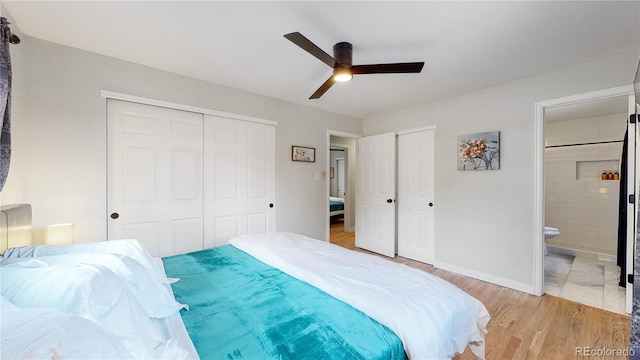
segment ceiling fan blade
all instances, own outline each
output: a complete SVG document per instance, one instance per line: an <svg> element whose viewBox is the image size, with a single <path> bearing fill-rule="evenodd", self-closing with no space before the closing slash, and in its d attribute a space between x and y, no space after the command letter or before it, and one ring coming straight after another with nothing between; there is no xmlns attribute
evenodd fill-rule
<svg viewBox="0 0 640 360"><path fill-rule="evenodd" d="M336 66L337 62L336 60L298 32L287 34L283 36L301 48L317 58L329 66L333 68Z"/></svg>
<svg viewBox="0 0 640 360"><path fill-rule="evenodd" d="M333 75L328 79L314 92L309 99L317 99L321 97L335 82Z"/></svg>
<svg viewBox="0 0 640 360"><path fill-rule="evenodd" d="M413 62L411 63L395 63L383 64L361 65L355 65L351 67L352 74L366 74L389 73L420 73L424 65L424 62Z"/></svg>

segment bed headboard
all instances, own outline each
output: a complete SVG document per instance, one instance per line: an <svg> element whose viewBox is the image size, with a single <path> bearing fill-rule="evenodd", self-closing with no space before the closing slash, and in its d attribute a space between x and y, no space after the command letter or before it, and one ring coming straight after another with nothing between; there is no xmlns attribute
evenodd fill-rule
<svg viewBox="0 0 640 360"><path fill-rule="evenodd" d="M25 246L31 245L32 237L32 210L30 204L13 204L11 205L0 206L0 254L4 253L5 250L10 247Z"/></svg>

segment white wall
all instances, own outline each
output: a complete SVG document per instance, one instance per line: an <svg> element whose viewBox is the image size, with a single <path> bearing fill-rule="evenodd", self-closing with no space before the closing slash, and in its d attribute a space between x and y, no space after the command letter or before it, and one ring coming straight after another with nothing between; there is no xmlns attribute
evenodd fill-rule
<svg viewBox="0 0 640 360"><path fill-rule="evenodd" d="M534 104L540 101L628 84L632 82L639 55L635 53L624 53L618 55L462 95L392 113L364 119L365 136L432 125L436 125L435 138L436 145L435 180L435 265L500 284L533 293L534 273L534 222L535 156L536 152ZM501 165L498 171L462 172L456 171L457 135L488 131L501 131Z"/></svg>
<svg viewBox="0 0 640 360"><path fill-rule="evenodd" d="M76 238L78 242L97 241L107 237L106 172L106 100L100 96L100 89L143 97L279 121L276 133L276 230L293 231L321 239L325 238L326 210L326 180L314 180L315 171L326 171L326 135L329 128L351 133L362 133L362 123L360 119L338 115L138 65L21 35L20 54L14 57L14 100L13 125L14 156L11 170L1 200L3 204L26 202L33 205L34 242L42 242L47 225L72 222L76 224ZM316 163L303 163L291 161L291 145L316 147Z"/></svg>

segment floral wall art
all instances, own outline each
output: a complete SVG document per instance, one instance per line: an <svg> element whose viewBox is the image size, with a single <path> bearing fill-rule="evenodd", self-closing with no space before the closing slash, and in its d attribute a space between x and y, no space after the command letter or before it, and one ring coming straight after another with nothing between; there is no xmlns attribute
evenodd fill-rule
<svg viewBox="0 0 640 360"><path fill-rule="evenodd" d="M500 131L479 133L468 135L463 135L458 137L458 165L457 169L460 171L497 170L500 168Z"/></svg>

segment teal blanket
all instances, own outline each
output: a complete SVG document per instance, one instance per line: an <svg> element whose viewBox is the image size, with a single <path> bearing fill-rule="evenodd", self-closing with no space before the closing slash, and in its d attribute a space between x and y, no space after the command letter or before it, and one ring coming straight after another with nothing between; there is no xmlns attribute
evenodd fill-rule
<svg viewBox="0 0 640 360"><path fill-rule="evenodd" d="M206 250L163 258L167 276L181 278L171 286L178 302L189 305L189 311L182 310L181 314L188 332L201 359L405 359L402 342L391 330L352 307L311 286L259 261L234 247L227 245Z"/></svg>
<svg viewBox="0 0 640 360"><path fill-rule="evenodd" d="M329 203L330 207L330 211L333 211L344 210L344 204L345 203L341 202L330 201Z"/></svg>

